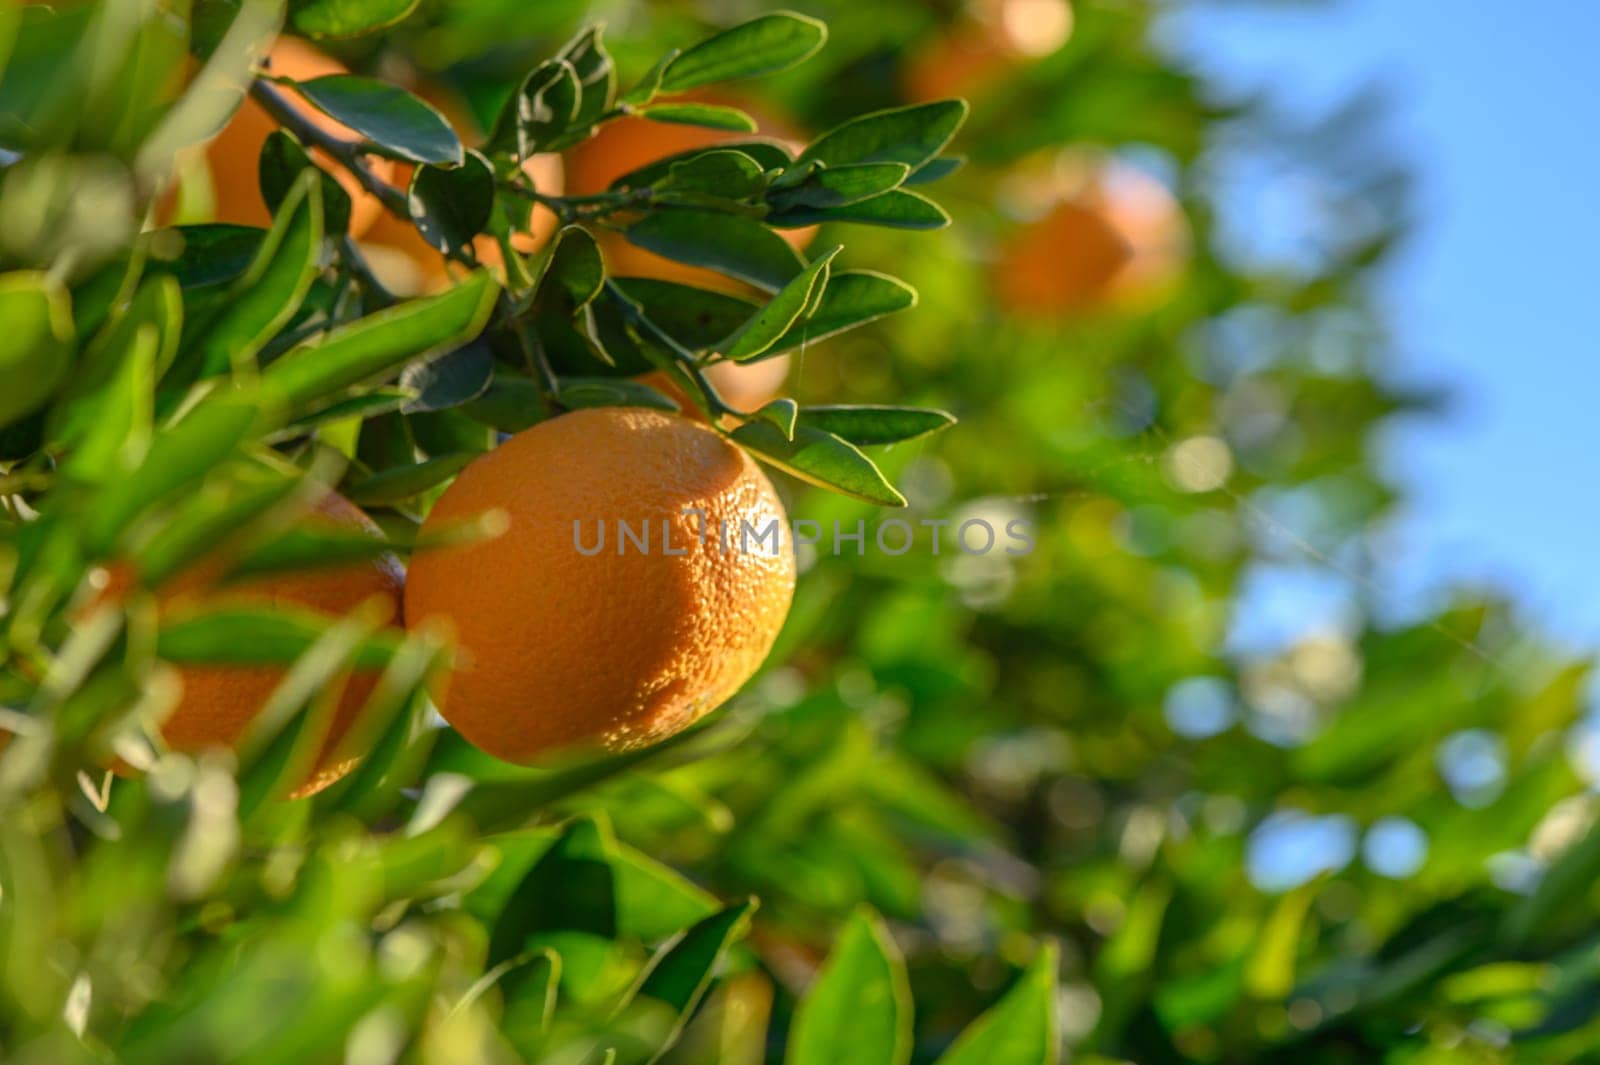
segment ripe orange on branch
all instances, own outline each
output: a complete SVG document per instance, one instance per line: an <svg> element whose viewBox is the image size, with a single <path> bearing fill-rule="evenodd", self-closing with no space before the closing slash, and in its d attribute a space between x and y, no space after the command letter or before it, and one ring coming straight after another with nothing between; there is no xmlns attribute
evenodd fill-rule
<svg viewBox="0 0 1600 1065"><path fill-rule="evenodd" d="M473 744L506 761L527 762L552 749L581 745L620 751L652 744L682 730L725 701L756 671L772 646L793 598L795 564L782 502L749 456L703 425L661 411L604 407L564 414L517 435L469 465L435 504L422 533L500 509L510 518L506 533L497 539L420 551L412 558L405 603L407 625L443 620L457 638L456 662L436 701L443 716ZM781 537L776 553L751 538L741 551L741 520L760 532L776 521ZM724 522L729 532L728 549L721 549ZM624 524L633 538L620 541Z"/></svg>
<svg viewBox="0 0 1600 1065"><path fill-rule="evenodd" d="M230 605L282 605L340 617L374 599L382 606L387 620L399 620L404 580L400 564L393 556L383 555L368 562L281 573L243 580L218 589L210 587L217 567L203 560L157 593L161 612L189 607L221 608ZM183 688L177 704L160 726L161 737L172 750L191 753L214 748L234 748L284 676L283 666L229 665L184 665L177 671ZM306 779L289 794L293 799L317 792L351 771L358 759L339 755L338 746L355 722L380 677L375 671L356 671L348 676L317 759ZM379 534L379 529L357 506L331 490L314 503L308 520L338 529ZM130 573L116 570L103 596L121 595L130 582Z"/></svg>

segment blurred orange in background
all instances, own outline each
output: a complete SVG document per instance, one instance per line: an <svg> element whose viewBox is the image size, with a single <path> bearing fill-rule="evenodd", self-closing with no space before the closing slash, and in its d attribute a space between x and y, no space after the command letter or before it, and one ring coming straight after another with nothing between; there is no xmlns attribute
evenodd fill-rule
<svg viewBox="0 0 1600 1065"><path fill-rule="evenodd" d="M1072 152L1042 172L1027 170L1007 182L1007 194L1033 217L1003 240L992 276L995 299L1007 311L1028 317L1050 317L1097 309L1142 307L1166 294L1181 273L1189 254L1190 230L1182 209L1171 191L1154 176L1126 162Z"/></svg>
<svg viewBox="0 0 1600 1065"><path fill-rule="evenodd" d="M1071 36L1074 12L1067 0L976 0L950 28L910 55L902 74L904 94L915 102L961 96L979 95L1022 65L1058 50Z"/></svg>

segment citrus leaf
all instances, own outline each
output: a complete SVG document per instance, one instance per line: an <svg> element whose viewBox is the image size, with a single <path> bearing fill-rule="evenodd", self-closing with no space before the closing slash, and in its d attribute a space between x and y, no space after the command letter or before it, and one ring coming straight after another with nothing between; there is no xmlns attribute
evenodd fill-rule
<svg viewBox="0 0 1600 1065"><path fill-rule="evenodd" d="M323 214L324 230L328 235L342 235L347 231L351 207L350 196L332 176L315 165L297 140L287 130L277 129L269 133L258 160L258 180L262 196L270 211L276 214L302 172L313 169L319 176Z"/></svg>
<svg viewBox="0 0 1600 1065"><path fill-rule="evenodd" d="M733 440L763 460L810 483L876 504L897 507L906 505L905 499L858 448L835 435L814 427L796 424L793 439L789 439L777 426L766 420L751 420L730 433Z"/></svg>
<svg viewBox="0 0 1600 1065"><path fill-rule="evenodd" d="M605 272L601 254L593 236L581 226L570 225L563 228L558 234L541 282L549 281L561 286L573 313L590 303L600 291L605 279Z"/></svg>
<svg viewBox="0 0 1600 1065"><path fill-rule="evenodd" d="M197 366L203 377L251 365L258 351L292 319L312 286L320 261L323 235L320 182L316 172L305 171L294 182L252 264L230 288L214 315L204 323L191 352L184 352L185 365Z"/></svg>
<svg viewBox="0 0 1600 1065"><path fill-rule="evenodd" d="M736 108L719 105L695 103L664 103L639 107L635 113L641 117L658 122L688 125L728 131L753 133L758 129L757 124L751 116Z"/></svg>
<svg viewBox="0 0 1600 1065"><path fill-rule="evenodd" d="M798 418L798 406L794 400L787 398L779 398L768 403L756 412L756 416L770 422L779 428L788 440L793 440Z"/></svg>
<svg viewBox="0 0 1600 1065"><path fill-rule="evenodd" d="M332 621L329 616L309 610L277 604L258 607L235 606L176 614L162 624L157 643L157 654L166 661L186 665L280 665L293 663L322 637ZM361 669L381 669L388 663L402 639L394 633L382 631L364 637L350 662Z"/></svg>
<svg viewBox="0 0 1600 1065"><path fill-rule="evenodd" d="M941 410L887 406L819 406L801 409L798 414L799 423L829 432L855 445L862 446L891 444L913 439L939 431L955 424L955 417Z"/></svg>
<svg viewBox="0 0 1600 1065"><path fill-rule="evenodd" d="M484 150L491 152L511 152L522 160L537 152L567 132L577 119L582 98L582 90L577 71L570 62L557 58L545 62L531 72L503 106Z"/></svg>
<svg viewBox="0 0 1600 1065"><path fill-rule="evenodd" d="M967 104L959 100L946 100L876 112L850 120L822 135L799 155L800 162L815 160L832 167L848 164L881 163L902 163L915 170L934 157L949 143L968 114Z"/></svg>
<svg viewBox="0 0 1600 1065"><path fill-rule="evenodd" d="M227 571L230 579L288 572L303 572L325 567L337 567L377 559L390 552L393 546L386 538L360 528L300 526L283 530L267 542L246 554Z"/></svg>
<svg viewBox="0 0 1600 1065"><path fill-rule="evenodd" d="M528 378L507 373L503 368L496 372L484 393L459 408L462 413L501 432L519 432L543 420L545 413L544 398L539 386Z"/></svg>
<svg viewBox="0 0 1600 1065"><path fill-rule="evenodd" d="M409 301L332 330L318 340L299 346L268 366L261 377L264 385L292 409L383 375L411 358L423 358L460 344L478 334L491 311L498 290L492 277L481 270L440 295Z"/></svg>
<svg viewBox="0 0 1600 1065"><path fill-rule="evenodd" d="M690 350L708 348L741 326L759 306L736 296L652 278L613 278L613 284L642 308L659 327L668 333L683 347Z"/></svg>
<svg viewBox="0 0 1600 1065"><path fill-rule="evenodd" d="M660 58L640 80L637 84L622 96L622 102L635 105L645 103L656 96L661 90L662 81L667 70L682 52L678 49L672 49Z"/></svg>
<svg viewBox="0 0 1600 1065"><path fill-rule="evenodd" d="M292 83L303 97L326 114L368 138L378 154L410 162L459 167L463 161L463 148L455 131L435 108L408 92L384 81L349 74L335 74Z"/></svg>
<svg viewBox="0 0 1600 1065"><path fill-rule="evenodd" d="M186 289L231 281L242 275L258 254L267 231L260 228L218 223L175 227L159 232L177 234L181 240L181 252L172 260L153 264L155 268L171 274Z"/></svg>
<svg viewBox="0 0 1600 1065"><path fill-rule="evenodd" d="M717 351L736 361L748 361L766 352L799 321L806 312L816 306L817 295L828 282L830 264L842 249L836 245L823 253L719 345Z"/></svg>
<svg viewBox="0 0 1600 1065"><path fill-rule="evenodd" d="M781 229L835 222L844 222L914 230L928 230L942 228L951 223L948 214L937 204L918 193L907 189L893 189L870 198L835 207L794 207L768 216L768 223Z"/></svg>
<svg viewBox="0 0 1600 1065"><path fill-rule="evenodd" d="M449 168L426 165L414 169L408 191L407 204L411 217L423 238L437 250L448 253L461 250L488 227L495 202L495 181L493 169L485 158L476 151L470 150L464 153L462 165Z"/></svg>
<svg viewBox="0 0 1600 1065"><path fill-rule="evenodd" d="M69 295L60 282L43 273L29 271L0 274L0 317L7 325L0 339L0 379L7 383L0 390L0 426L11 424L43 404L67 376L73 354L74 329Z"/></svg>
<svg viewBox="0 0 1600 1065"><path fill-rule="evenodd" d="M747 140L724 141L714 147L689 149L666 156L617 177L609 185L610 189L655 187L677 166L705 155L736 151L753 159L761 171L782 170L792 164L792 155L782 143L770 138L755 138Z"/></svg>
<svg viewBox="0 0 1600 1065"><path fill-rule="evenodd" d="M729 149L710 151L694 155L672 164L664 178L656 183L656 188L674 193L690 192L714 196L731 201L740 201L754 196L765 187L766 181L762 167L753 157L742 151Z"/></svg>
<svg viewBox="0 0 1600 1065"><path fill-rule="evenodd" d="M905 181L906 185L919 185L931 183L950 175L965 165L966 159L960 156L942 156L931 159L913 171Z"/></svg>
<svg viewBox="0 0 1600 1065"><path fill-rule="evenodd" d="M588 129L613 105L616 88L616 72L614 62L602 43L603 26L595 25L583 30L561 50L558 56L572 67L579 90L579 102L572 116L571 125L581 135L587 135Z"/></svg>
<svg viewBox="0 0 1600 1065"><path fill-rule="evenodd" d="M938 1059L937 1065L1054 1065L1059 1056L1056 1015L1056 981L1057 951L1052 944L1040 948L1032 962L1000 1002L967 1027L948 1051Z"/></svg>
<svg viewBox="0 0 1600 1065"><path fill-rule="evenodd" d="M411 13L419 0L290 0L288 18L290 26L300 33L313 38L346 38L355 37L394 25Z"/></svg>
<svg viewBox="0 0 1600 1065"><path fill-rule="evenodd" d="M826 25L819 20L789 12L777 12L756 18L711 37L688 49L668 65L660 85L663 91L676 92L711 83L774 73L787 69L805 60L822 47L827 35Z"/></svg>
<svg viewBox="0 0 1600 1065"><path fill-rule="evenodd" d="M650 386L624 378L569 378L560 378L560 388L556 397L558 403L569 410L583 408L624 406L643 407L675 412L679 409L676 403Z"/></svg>
<svg viewBox="0 0 1600 1065"><path fill-rule="evenodd" d="M381 471L363 479L348 487L345 494L350 501L362 506L388 506L413 498L447 481L477 457L477 453L462 452L438 456L412 465L395 467Z"/></svg>
<svg viewBox="0 0 1600 1065"><path fill-rule="evenodd" d="M822 169L814 172L802 183L773 194L769 201L775 213L805 208L827 208L843 206L871 198L901 185L911 173L910 167L902 163L862 163Z"/></svg>
<svg viewBox="0 0 1600 1065"><path fill-rule="evenodd" d="M832 273L815 310L775 343L769 352L776 353L820 340L890 314L915 306L917 299L916 291L897 279L870 271L844 271Z"/></svg>
<svg viewBox="0 0 1600 1065"><path fill-rule="evenodd" d="M442 410L456 407L481 395L488 387L494 371L493 354L487 343L479 338L433 360L408 364L401 373L398 385L412 394L404 407L406 414Z"/></svg>
<svg viewBox="0 0 1600 1065"><path fill-rule="evenodd" d="M625 999L624 1006L631 1006L643 999L666 1006L675 1018L672 1028L656 1040L651 1061L656 1061L676 1044L685 1026L707 991L719 965L734 943L745 936L758 901L752 897L707 916L676 935L661 947L646 966L635 987Z"/></svg>
<svg viewBox="0 0 1600 1065"><path fill-rule="evenodd" d="M804 264L795 249L761 223L749 218L690 210L653 213L629 227L625 234L631 243L679 262L705 267L775 293L804 269Z"/></svg>
<svg viewBox="0 0 1600 1065"><path fill-rule="evenodd" d="M787 1065L907 1065L911 1051L911 1010L908 984L901 958L880 918L864 908L853 915L835 941L834 948L796 1010L786 1058Z"/></svg>

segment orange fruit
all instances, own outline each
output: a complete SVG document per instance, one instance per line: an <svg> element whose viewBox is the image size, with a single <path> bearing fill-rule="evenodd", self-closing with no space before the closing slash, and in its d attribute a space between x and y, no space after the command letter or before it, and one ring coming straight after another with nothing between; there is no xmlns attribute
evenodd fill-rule
<svg viewBox="0 0 1600 1065"><path fill-rule="evenodd" d="M269 226L272 219L259 190L258 161L263 142L278 125L256 101L247 96L237 112L206 147L205 154L211 176L215 221L256 226ZM267 56L270 72L300 80L349 72L341 63L296 37L279 37ZM318 149L311 149L312 158L335 177L353 200L349 226L351 236L360 236L386 211L379 199L361 188L357 180ZM291 90L284 89L283 96L310 124L344 139L359 139L361 135L317 110ZM370 170L382 180L393 180L394 163L378 157L366 156Z"/></svg>
<svg viewBox="0 0 1600 1065"><path fill-rule="evenodd" d="M1188 252L1189 232L1182 210L1170 191L1155 178L1125 163L1091 164L1070 160L1062 171L1032 185L1031 196L1044 202L1044 217L1015 231L1002 245L992 275L997 302L1008 311L1027 317L1051 317L1099 308L1140 306L1165 292L1180 273Z"/></svg>
<svg viewBox="0 0 1600 1065"><path fill-rule="evenodd" d="M677 733L728 699L763 662L788 612L796 577L783 503L750 457L709 428L678 416L637 408L596 408L565 414L520 433L466 467L429 513L422 532L500 509L510 518L505 534L497 539L420 551L413 557L404 605L407 625L441 619L455 633L456 663L436 697L441 714L473 744L502 760L527 763L548 750L577 746L622 750L645 746ZM752 537L740 550L741 520L760 533L775 521L779 535L775 553ZM624 523L635 539L621 540ZM720 550L726 521L728 549Z"/></svg>
<svg viewBox="0 0 1600 1065"><path fill-rule="evenodd" d="M392 621L400 616L404 574L396 558L385 554L368 562L260 576L216 588L211 587L218 565L204 559L158 591L157 600L160 611L205 606L282 604L333 616L345 615L372 598L382 603ZM185 665L178 670L183 689L178 702L159 729L170 749L191 753L212 748L233 748L284 676L285 669L275 666L232 665ZM353 725L380 677L376 671L357 671L348 676L317 760L306 779L289 794L292 799L309 795L333 783L352 769L359 759L339 756L338 746ZM312 506L310 520L338 528L379 534L379 528L354 504L331 490ZM119 595L132 581L126 569L114 571L104 595Z"/></svg>
<svg viewBox="0 0 1600 1065"><path fill-rule="evenodd" d="M386 212L377 219L360 243L376 276L396 295L409 296L440 291L451 283L446 258L422 238L414 224ZM417 86L412 91L438 109L469 147L481 143L485 135L462 101L445 86L430 83ZM512 235L512 247L524 254L535 254L549 242L559 226L556 214L546 206L536 205L531 211L527 230ZM560 196L565 188L563 159L557 153L540 153L525 160L522 168L537 191ZM500 248L493 238L481 235L474 242L474 250L481 262L494 267L501 263ZM413 169L408 165L397 167L394 180L403 188L408 186Z"/></svg>
<svg viewBox="0 0 1600 1065"><path fill-rule="evenodd" d="M778 142L794 153L804 147L804 137L788 124L746 101L696 92L683 98L741 108L758 122L757 135L627 117L603 124L596 135L569 150L566 159L566 185L570 195L592 195L606 192L616 178L671 155L740 140L764 139ZM597 227L593 230L611 275L649 277L735 294L749 294L750 287L713 270L682 264L638 247L614 230ZM815 235L816 226L776 231L794 248L804 248Z"/></svg>
<svg viewBox="0 0 1600 1065"><path fill-rule="evenodd" d="M1074 14L1068 0L979 0L953 27L911 54L901 75L906 98L916 101L980 95L1027 62L1056 51L1070 38Z"/></svg>

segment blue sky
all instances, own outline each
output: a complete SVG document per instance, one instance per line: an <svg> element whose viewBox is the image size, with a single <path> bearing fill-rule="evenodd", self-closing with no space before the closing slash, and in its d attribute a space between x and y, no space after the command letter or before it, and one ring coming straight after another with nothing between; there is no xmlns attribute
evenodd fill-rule
<svg viewBox="0 0 1600 1065"><path fill-rule="evenodd" d="M1417 171L1417 230L1388 275L1385 295L1401 348L1401 377L1449 385L1456 401L1442 418L1404 427L1388 440L1387 459L1409 490L1411 501L1384 591L1411 600L1455 580L1487 581L1514 593L1527 620L1581 648L1600 647L1600 562L1594 549L1600 518L1595 452L1600 438L1600 324L1596 324L1600 215L1594 192L1600 164L1591 117L1600 98L1600 66L1594 59L1600 4L1578 0L1541 0L1525 5L1456 0L1348 0L1319 4L1199 4L1173 24L1171 39L1222 86L1262 90L1309 115L1320 114L1357 89L1377 83L1392 101L1388 141L1400 147ZM1263 611L1298 612L1292 596L1288 603L1262 602Z"/></svg>

